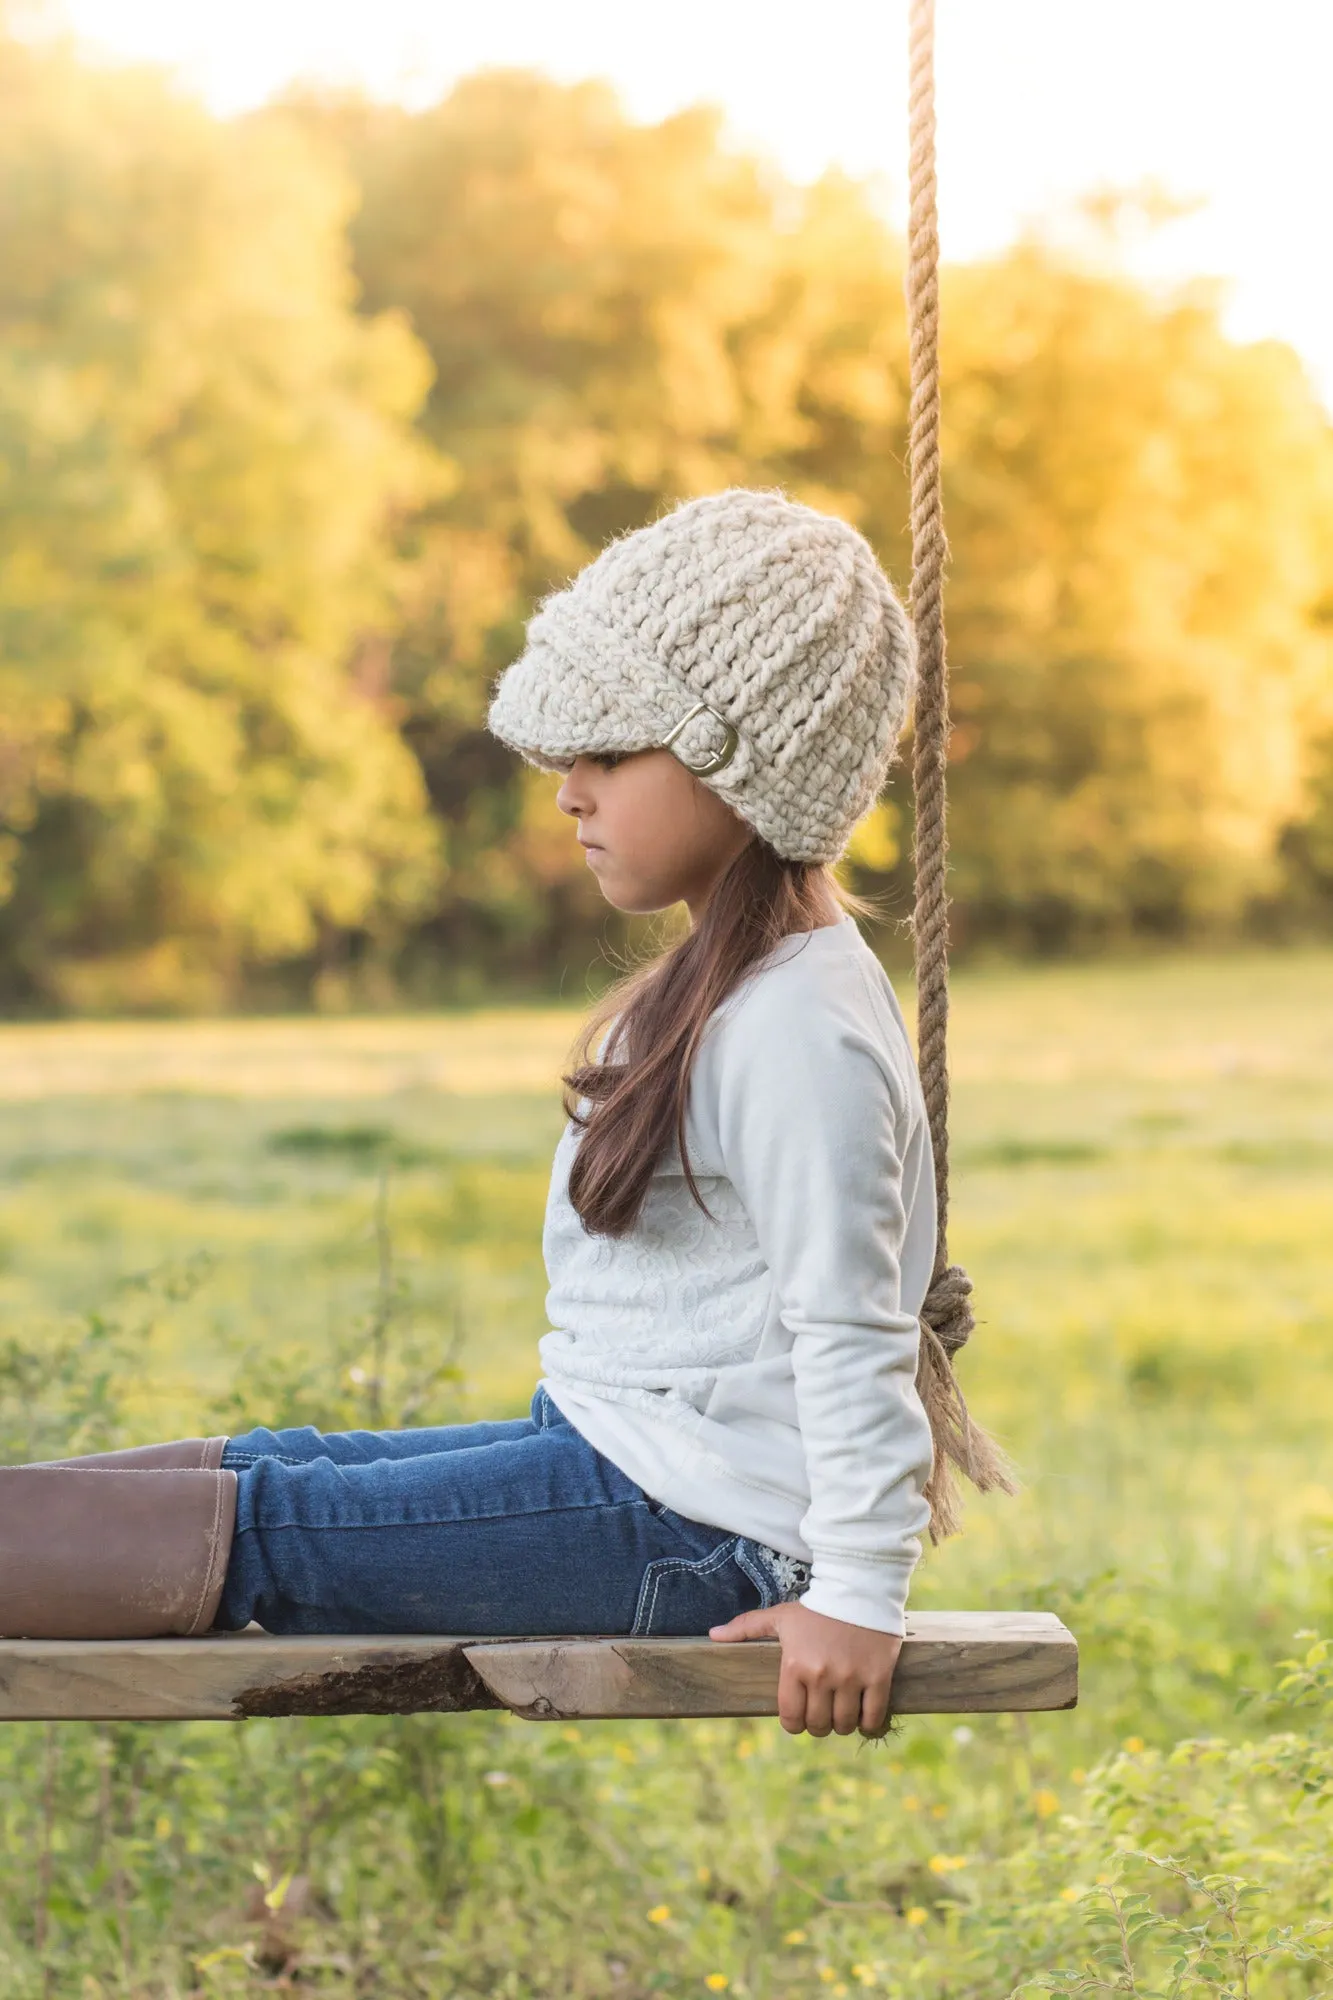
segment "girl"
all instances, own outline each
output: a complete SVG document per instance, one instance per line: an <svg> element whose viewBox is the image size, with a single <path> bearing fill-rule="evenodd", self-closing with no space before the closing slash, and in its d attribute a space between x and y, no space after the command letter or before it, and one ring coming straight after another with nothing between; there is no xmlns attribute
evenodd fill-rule
<svg viewBox="0 0 1333 2000"><path fill-rule="evenodd" d="M910 1047L890 984L840 903L830 869L882 787L909 701L913 652L906 618L865 541L847 525L774 494L733 491L695 501L612 546L532 620L526 653L501 679L489 718L494 733L536 765L564 773L558 795L606 900L627 913L688 907L686 938L622 987L589 1025L568 1081L570 1119L555 1158L543 1243L550 1283L542 1378L526 1419L382 1434L266 1430L0 1472L0 1628L29 1636L133 1636L262 1625L274 1632L672 1633L781 1640L780 1720L789 1731L878 1731L887 1713L909 1582L930 1517L931 1429L916 1387L920 1312L935 1258L935 1212L928 1130Z"/></svg>

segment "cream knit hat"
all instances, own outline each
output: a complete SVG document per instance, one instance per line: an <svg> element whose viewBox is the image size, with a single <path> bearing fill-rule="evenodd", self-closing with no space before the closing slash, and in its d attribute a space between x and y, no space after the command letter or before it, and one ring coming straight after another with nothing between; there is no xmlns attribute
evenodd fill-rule
<svg viewBox="0 0 1333 2000"><path fill-rule="evenodd" d="M529 625L527 651L500 678L488 720L494 734L540 768L561 769L578 756L667 747L784 858L803 862L835 862L883 784L910 701L914 652L908 620L865 539L848 524L773 493L737 489L695 500L607 547L567 588L547 598Z"/></svg>

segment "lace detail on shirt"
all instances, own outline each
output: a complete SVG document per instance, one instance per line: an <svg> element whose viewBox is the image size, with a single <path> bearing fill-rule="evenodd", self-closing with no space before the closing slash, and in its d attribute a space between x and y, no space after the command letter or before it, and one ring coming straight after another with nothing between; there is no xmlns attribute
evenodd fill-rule
<svg viewBox="0 0 1333 2000"><path fill-rule="evenodd" d="M653 1178L640 1218L630 1236L618 1239L590 1235L568 1202L565 1190L578 1136L568 1129L557 1151L543 1242L551 1285L548 1306L554 1331L542 1342L542 1366L552 1379L601 1391L615 1388L657 1392L670 1388L706 1394L711 1371L751 1360L762 1335L771 1300L771 1280L743 1205L731 1182L713 1173L699 1176L708 1214L698 1207L681 1173L669 1160Z"/></svg>

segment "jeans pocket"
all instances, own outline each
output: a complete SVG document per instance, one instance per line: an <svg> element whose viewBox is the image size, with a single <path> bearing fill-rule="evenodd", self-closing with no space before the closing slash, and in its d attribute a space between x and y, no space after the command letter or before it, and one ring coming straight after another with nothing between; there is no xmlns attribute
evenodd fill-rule
<svg viewBox="0 0 1333 2000"><path fill-rule="evenodd" d="M811 1582L811 1564L743 1537L737 1546L737 1560L758 1586L763 1609L782 1603L796 1601L803 1597Z"/></svg>
<svg viewBox="0 0 1333 2000"><path fill-rule="evenodd" d="M645 1569L632 1630L634 1636L693 1636L706 1634L712 1625L724 1622L744 1611L761 1607L762 1595L748 1569L738 1561L739 1538L731 1537L705 1556L694 1560L667 1556L650 1562Z"/></svg>

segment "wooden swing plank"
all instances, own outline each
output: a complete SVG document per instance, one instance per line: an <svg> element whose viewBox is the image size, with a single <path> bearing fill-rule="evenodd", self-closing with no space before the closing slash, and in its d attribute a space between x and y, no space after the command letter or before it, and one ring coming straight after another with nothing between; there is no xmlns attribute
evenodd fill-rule
<svg viewBox="0 0 1333 2000"><path fill-rule="evenodd" d="M244 1720L248 1717L464 1710L502 1707L468 1663L462 1639L430 1636L273 1637L256 1631L191 1639L51 1641L0 1640L0 1719Z"/></svg>
<svg viewBox="0 0 1333 2000"><path fill-rule="evenodd" d="M413 1713L509 1708L530 1720L775 1714L779 1650L774 1641L718 1646L705 1639L545 1639L523 1640L422 1636L276 1638L255 1631L197 1639L93 1641L0 1640L0 1719L238 1720L260 1716ZM1051 1614L913 1612L895 1683L895 1710L900 1713L1027 1711L1073 1707L1077 1698L1077 1645L1070 1632Z"/></svg>
<svg viewBox="0 0 1333 2000"><path fill-rule="evenodd" d="M702 1638L490 1642L467 1646L467 1657L505 1706L529 1720L611 1717L765 1716L775 1714L780 1652L774 1641L719 1645ZM896 1714L1028 1711L1073 1707L1077 1700L1077 1645L1072 1635L1052 1614L927 1612L909 1614L907 1635L895 1677L893 1706Z"/></svg>

